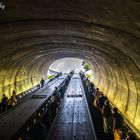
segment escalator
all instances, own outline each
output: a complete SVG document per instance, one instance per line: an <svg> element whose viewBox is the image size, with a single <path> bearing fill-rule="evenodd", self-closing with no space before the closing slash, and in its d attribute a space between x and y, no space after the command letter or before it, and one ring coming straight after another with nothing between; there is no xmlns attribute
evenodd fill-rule
<svg viewBox="0 0 140 140"><path fill-rule="evenodd" d="M84 81L83 80L83 85L85 92L86 97L88 104L91 116L95 130L96 135L98 140L114 140L113 135L114 134L105 134L103 128L103 120L101 112L95 107L93 105L94 96L88 92L87 88Z"/></svg>
<svg viewBox="0 0 140 140"><path fill-rule="evenodd" d="M74 74L66 91L64 99L61 105L61 108L52 126L48 135L47 140L95 140L97 139L95 134L94 127L93 127L89 111L85 97L85 96L82 84L80 78L78 74Z"/></svg>

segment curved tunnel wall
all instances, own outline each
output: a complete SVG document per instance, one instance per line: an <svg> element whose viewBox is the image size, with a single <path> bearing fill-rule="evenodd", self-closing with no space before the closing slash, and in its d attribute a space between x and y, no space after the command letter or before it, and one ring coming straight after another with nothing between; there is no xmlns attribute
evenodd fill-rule
<svg viewBox="0 0 140 140"><path fill-rule="evenodd" d="M47 69L52 62L58 59L66 57L75 57L84 59L91 64L93 71L93 81L107 96L112 103L119 108L119 109L132 124L132 128L136 129L138 135L140 136L140 57L140 50L139 43L140 45L139 19L140 15L139 14L140 5L135 1L128 0L127 4L121 0L115 1L109 0L105 2L102 0L96 0L92 1L90 0L64 1L62 0L58 2L51 0L41 1L35 2L29 1L23 4L21 1L13 0L13 3L5 3L7 7L7 10L2 11L2 15L0 18L0 96L5 93L10 96L14 88L19 93L32 87L39 83L41 78L47 79Z"/></svg>

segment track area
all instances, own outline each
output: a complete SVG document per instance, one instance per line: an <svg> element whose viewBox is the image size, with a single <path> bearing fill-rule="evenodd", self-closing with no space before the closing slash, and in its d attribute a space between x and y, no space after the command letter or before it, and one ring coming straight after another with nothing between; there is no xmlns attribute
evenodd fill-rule
<svg viewBox="0 0 140 140"><path fill-rule="evenodd" d="M47 140L96 140L96 136L94 130L90 116L86 100L85 95L80 78L78 74L74 74L67 89L60 111L58 114L58 115L55 120L53 125L47 138Z"/></svg>

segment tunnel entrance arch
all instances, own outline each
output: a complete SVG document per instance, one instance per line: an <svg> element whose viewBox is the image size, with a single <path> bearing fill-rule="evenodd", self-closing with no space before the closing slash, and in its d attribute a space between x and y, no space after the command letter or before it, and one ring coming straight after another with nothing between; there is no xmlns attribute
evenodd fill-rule
<svg viewBox="0 0 140 140"><path fill-rule="evenodd" d="M61 72L62 73L69 73L69 72L74 70L75 73L84 72L86 76L90 79L92 78L92 70L90 64L86 61L82 59L73 57L68 57L64 58L58 59L52 62L49 67L48 71L47 75L48 73L48 79L55 77L55 76Z"/></svg>

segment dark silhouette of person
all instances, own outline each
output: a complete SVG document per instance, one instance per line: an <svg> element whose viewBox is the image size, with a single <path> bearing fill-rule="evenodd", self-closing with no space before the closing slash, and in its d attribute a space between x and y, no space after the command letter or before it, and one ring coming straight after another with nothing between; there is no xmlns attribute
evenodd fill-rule
<svg viewBox="0 0 140 140"><path fill-rule="evenodd" d="M46 81L42 78L40 82L42 88L44 86L45 82Z"/></svg>
<svg viewBox="0 0 140 140"><path fill-rule="evenodd" d="M6 111L7 107L7 102L8 98L4 93L3 96L1 100L1 110L2 112Z"/></svg>
<svg viewBox="0 0 140 140"><path fill-rule="evenodd" d="M45 140L46 138L46 131L47 133L46 127L41 120L40 122L39 122L35 124L34 125L31 130L30 132L30 136L32 140Z"/></svg>
<svg viewBox="0 0 140 140"><path fill-rule="evenodd" d="M90 92L91 94L95 94L95 88L93 87L95 87L92 81L90 84Z"/></svg>
<svg viewBox="0 0 140 140"><path fill-rule="evenodd" d="M102 111L102 107L103 107L105 102L107 99L106 95L105 97L104 95L101 91L101 94L98 100L99 106L100 111Z"/></svg>
<svg viewBox="0 0 140 140"><path fill-rule="evenodd" d="M122 139L123 129L123 124L124 120L121 114L119 113L118 112L118 108L114 107L113 110L114 114L113 112L113 127L114 139L116 134L120 139Z"/></svg>
<svg viewBox="0 0 140 140"><path fill-rule="evenodd" d="M111 108L109 103L107 99L105 102L105 103L102 108L103 122L103 126L105 134L106 133L112 133L112 126L113 120Z"/></svg>

